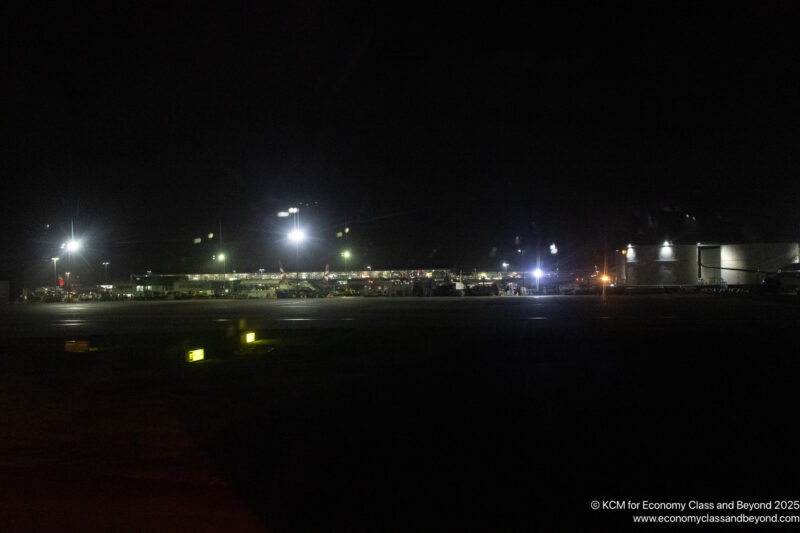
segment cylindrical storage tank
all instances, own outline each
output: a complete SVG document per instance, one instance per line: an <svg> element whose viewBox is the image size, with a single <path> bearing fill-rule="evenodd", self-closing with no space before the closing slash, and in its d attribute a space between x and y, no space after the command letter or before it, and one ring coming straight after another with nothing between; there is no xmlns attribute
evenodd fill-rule
<svg viewBox="0 0 800 533"><path fill-rule="evenodd" d="M782 266L797 261L800 251L797 243L754 243L746 244L721 245L720 258L721 275L728 285L759 285L765 277L765 273L755 272L744 272L728 269L737 269L767 272L774 272Z"/></svg>
<svg viewBox="0 0 800 533"><path fill-rule="evenodd" d="M698 286L697 245L674 245L670 243L659 245L630 246L626 249L625 274L625 286L639 287L658 286Z"/></svg>

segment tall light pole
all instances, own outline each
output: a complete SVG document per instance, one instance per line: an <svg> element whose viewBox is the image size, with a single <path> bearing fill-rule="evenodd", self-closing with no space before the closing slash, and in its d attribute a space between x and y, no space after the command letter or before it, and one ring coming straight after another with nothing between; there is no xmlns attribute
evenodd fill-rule
<svg viewBox="0 0 800 533"><path fill-rule="evenodd" d="M533 274L536 280L536 291L538 295L539 289L539 281L543 274L542 270L537 266L538 267L534 270Z"/></svg>
<svg viewBox="0 0 800 533"><path fill-rule="evenodd" d="M346 282L346 288L349 288L349 281L348 260L351 254L349 250L344 250L341 254L344 259L345 268Z"/></svg>
<svg viewBox="0 0 800 533"><path fill-rule="evenodd" d="M77 251L81 248L82 244L80 240L72 239L66 243L65 247L69 255L69 259L70 267L72 264L72 258L73 252Z"/></svg>
<svg viewBox="0 0 800 533"><path fill-rule="evenodd" d="M295 207L289 207L286 211L282 211L277 214L278 217L285 218L293 215L293 229L288 235L289 239L295 243L295 256L297 273L296 276L296 286L299 290L299 245L300 241L304 240L305 236L304 232L300 229L299 214L299 208Z"/></svg>
<svg viewBox="0 0 800 533"><path fill-rule="evenodd" d="M542 274L541 267L540 269L541 263L541 257L540 251L537 250L537 261L536 272L539 274L536 276L536 289L537 295L539 292L539 279L541 278Z"/></svg>
<svg viewBox="0 0 800 533"><path fill-rule="evenodd" d="M225 283L226 271L226 256L224 253L220 253L217 257L220 262L221 260L223 267L223 283Z"/></svg>
<svg viewBox="0 0 800 533"><path fill-rule="evenodd" d="M295 229L290 232L288 236L290 240L294 242L295 246L296 256L296 267L297 271L296 278L296 286L299 290L299 243L306 237L303 231L299 229Z"/></svg>
<svg viewBox="0 0 800 533"><path fill-rule="evenodd" d="M59 259L59 257L54 257L50 259L52 259L54 267L54 271L55 287L59 286L58 280L57 269L56 264Z"/></svg>
<svg viewBox="0 0 800 533"><path fill-rule="evenodd" d="M107 261L105 261L101 263L104 266L105 270L105 279L106 285L108 282L108 265L111 264Z"/></svg>

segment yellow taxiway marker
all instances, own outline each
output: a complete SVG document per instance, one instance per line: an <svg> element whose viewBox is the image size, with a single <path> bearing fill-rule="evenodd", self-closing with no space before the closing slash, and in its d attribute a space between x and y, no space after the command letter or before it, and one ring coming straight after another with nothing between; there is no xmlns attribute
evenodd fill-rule
<svg viewBox="0 0 800 533"><path fill-rule="evenodd" d="M204 348L200 348L196 349L187 351L186 362L194 362L199 361L204 359Z"/></svg>

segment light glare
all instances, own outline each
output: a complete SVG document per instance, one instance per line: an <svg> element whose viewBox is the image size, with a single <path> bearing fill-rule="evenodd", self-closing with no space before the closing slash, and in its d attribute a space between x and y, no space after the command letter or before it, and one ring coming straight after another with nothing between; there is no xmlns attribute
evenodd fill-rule
<svg viewBox="0 0 800 533"><path fill-rule="evenodd" d="M288 238L294 242L300 242L300 241L304 240L305 236L304 232L302 230L296 229L289 233Z"/></svg>

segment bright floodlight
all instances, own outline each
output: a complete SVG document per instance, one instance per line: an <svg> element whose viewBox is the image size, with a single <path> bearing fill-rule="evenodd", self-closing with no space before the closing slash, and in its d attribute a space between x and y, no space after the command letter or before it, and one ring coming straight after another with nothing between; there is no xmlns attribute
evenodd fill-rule
<svg viewBox="0 0 800 533"><path fill-rule="evenodd" d="M288 209L288 213L293 214L297 213L299 212L299 208L295 207L291 207Z"/></svg>
<svg viewBox="0 0 800 533"><path fill-rule="evenodd" d="M289 233L288 238L296 243L304 240L305 236L304 232L302 230L296 229Z"/></svg>
<svg viewBox="0 0 800 533"><path fill-rule="evenodd" d="M225 259L225 254L219 254L217 257L219 261L224 261Z"/></svg>
<svg viewBox="0 0 800 533"><path fill-rule="evenodd" d="M348 251L343 251L341 255L345 258L349 258L350 256L350 252Z"/></svg>
<svg viewBox="0 0 800 533"><path fill-rule="evenodd" d="M540 268L536 268L533 272L534 277L538 279L538 278L542 277L543 273L541 269Z"/></svg>
<svg viewBox="0 0 800 533"><path fill-rule="evenodd" d="M77 240L72 240L67 243L66 248L68 252L70 252L77 251L81 246L81 242Z"/></svg>
<svg viewBox="0 0 800 533"><path fill-rule="evenodd" d="M503 262L502 265L503 268L506 268L510 265L506 262Z"/></svg>
<svg viewBox="0 0 800 533"><path fill-rule="evenodd" d="M289 216L289 212L285 211L280 211L282 212L278 212L277 215L279 217L287 217Z"/></svg>

